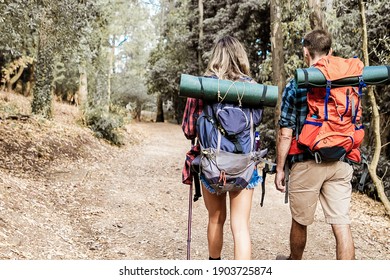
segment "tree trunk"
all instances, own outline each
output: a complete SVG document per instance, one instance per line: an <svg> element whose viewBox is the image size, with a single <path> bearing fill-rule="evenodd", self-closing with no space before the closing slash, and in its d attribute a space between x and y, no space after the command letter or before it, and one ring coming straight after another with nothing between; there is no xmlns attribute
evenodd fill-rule
<svg viewBox="0 0 390 280"><path fill-rule="evenodd" d="M320 29L327 30L327 26L325 20L324 15L322 11L322 7L321 0L309 0L309 7L310 7L312 11L309 17L310 21L310 25L312 30L316 29ZM329 9L329 3L327 3L327 9Z"/></svg>
<svg viewBox="0 0 390 280"><path fill-rule="evenodd" d="M270 6L271 20L271 40L272 62L272 78L273 84L278 86L279 90L279 94L277 103L275 109L275 119L276 135L278 135L278 125L277 125L280 115L280 108L282 93L284 88L286 84L286 76L284 68L284 56L283 47L282 22L282 13L281 0L271 0Z"/></svg>
<svg viewBox="0 0 390 280"><path fill-rule="evenodd" d="M46 17L44 12L41 19L38 35L38 50L36 68L36 81L34 89L34 94L32 104L32 113L39 115L41 115L45 118L52 118L52 95L51 86L53 79L53 69L54 59L49 40L49 35L51 31L52 27L51 28L52 21Z"/></svg>
<svg viewBox="0 0 390 280"><path fill-rule="evenodd" d="M112 73L114 73L115 67L115 50L116 38L114 34L112 44L110 49L109 58L109 65L107 83L107 98L105 107L105 111L108 112L109 112L109 108L111 103L111 83Z"/></svg>
<svg viewBox="0 0 390 280"><path fill-rule="evenodd" d="M375 144L374 153L370 164L369 165L369 172L378 193L380 199L385 207L388 214L390 215L390 203L384 191L383 181L379 178L376 172L380 156L381 150L380 122L380 116L373 89L370 85L368 88L368 96L372 106L372 112L373 128ZM369 66L368 43L367 26L366 22L365 9L363 0L359 0L359 4L362 26L362 35L363 46L362 46L364 58L365 66Z"/></svg>
<svg viewBox="0 0 390 280"><path fill-rule="evenodd" d="M139 123L141 120L142 104L138 98L137 97L136 102L135 114L135 118Z"/></svg>
<svg viewBox="0 0 390 280"><path fill-rule="evenodd" d="M163 102L161 94L159 93L157 97L157 107L156 118L156 122L164 122L163 106Z"/></svg>
<svg viewBox="0 0 390 280"><path fill-rule="evenodd" d="M88 81L86 68L84 64L82 63L79 67L79 75L80 73L79 83L78 98L76 98L76 102L78 106L80 106L81 109L85 109L86 108L88 92Z"/></svg>
<svg viewBox="0 0 390 280"><path fill-rule="evenodd" d="M34 63L30 65L27 72L27 77L25 82L23 83L22 94L27 97L28 95L29 97L31 93L31 89L34 87L35 79L34 77L35 73L35 63Z"/></svg>
<svg viewBox="0 0 390 280"><path fill-rule="evenodd" d="M198 64L199 74L200 74L204 71L203 66L202 51L203 53L203 40L204 34L203 29L203 25L204 9L203 0L198 0L199 16L199 31L198 50L197 52L198 56Z"/></svg>
<svg viewBox="0 0 390 280"><path fill-rule="evenodd" d="M10 92L11 92L14 84L16 83L23 73L24 69L23 63L22 62L19 66L19 68L17 72L7 83L7 91Z"/></svg>

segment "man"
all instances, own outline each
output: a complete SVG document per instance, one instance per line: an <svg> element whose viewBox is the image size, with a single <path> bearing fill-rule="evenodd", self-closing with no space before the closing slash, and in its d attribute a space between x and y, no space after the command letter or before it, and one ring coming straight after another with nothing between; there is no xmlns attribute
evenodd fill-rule
<svg viewBox="0 0 390 280"><path fill-rule="evenodd" d="M336 241L336 259L355 259L354 245L350 228L349 210L352 188L350 183L353 171L352 166L345 162L339 161L316 163L313 156L307 152L291 155L290 150L294 144L293 139L301 131L308 111L307 104L307 89L296 88L295 81L291 80L287 85L283 93L281 109L279 139L277 150L277 165L275 179L276 189L286 193L284 168L286 163L291 167L289 181L288 192L292 217L292 223L290 233L290 256L278 256L277 259L287 259L298 260L302 259L307 239L307 226L313 223L318 200L320 200L324 213L326 222L331 225ZM303 48L304 60L308 67L315 65L322 58L331 54L332 39L330 34L323 30L314 30L307 34L303 41Z"/></svg>

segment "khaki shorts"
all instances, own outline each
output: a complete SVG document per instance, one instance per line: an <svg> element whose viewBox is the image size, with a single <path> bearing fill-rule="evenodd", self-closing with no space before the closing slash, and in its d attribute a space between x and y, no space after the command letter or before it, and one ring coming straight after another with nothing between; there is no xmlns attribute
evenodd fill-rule
<svg viewBox="0 0 390 280"><path fill-rule="evenodd" d="M300 224L305 225L309 225L313 223L318 200L319 198L325 217L325 221L330 224L350 224L349 211L352 190L351 183L353 168L347 163L341 161L317 164L314 160L304 161L293 164L290 175L289 191L290 208L293 219Z"/></svg>

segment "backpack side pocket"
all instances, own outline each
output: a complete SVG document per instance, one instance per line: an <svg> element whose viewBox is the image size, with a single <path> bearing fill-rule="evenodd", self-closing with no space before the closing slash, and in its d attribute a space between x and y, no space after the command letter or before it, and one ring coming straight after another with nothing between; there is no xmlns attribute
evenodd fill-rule
<svg viewBox="0 0 390 280"><path fill-rule="evenodd" d="M319 133L322 126L323 122L315 118L311 117L312 118L307 118L307 119L304 124L301 132L297 140L299 145L302 145L311 149Z"/></svg>

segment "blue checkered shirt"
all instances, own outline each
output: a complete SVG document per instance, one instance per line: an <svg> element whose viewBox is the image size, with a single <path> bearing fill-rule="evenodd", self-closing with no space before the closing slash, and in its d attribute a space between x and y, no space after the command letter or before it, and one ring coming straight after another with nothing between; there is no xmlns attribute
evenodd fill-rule
<svg viewBox="0 0 390 280"><path fill-rule="evenodd" d="M291 79L287 84L283 92L282 98L281 109L281 113L279 123L280 128L289 128L293 130L293 136L299 135L304 123L308 112L307 101L307 88L297 88L296 84L295 79ZM297 155L287 157L290 163L303 161L309 159L314 158L310 154L305 153Z"/></svg>

